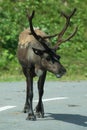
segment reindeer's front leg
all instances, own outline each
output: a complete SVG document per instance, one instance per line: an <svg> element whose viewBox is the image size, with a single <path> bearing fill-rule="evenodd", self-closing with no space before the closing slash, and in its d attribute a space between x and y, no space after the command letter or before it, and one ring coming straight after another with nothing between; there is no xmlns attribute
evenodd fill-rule
<svg viewBox="0 0 87 130"><path fill-rule="evenodd" d="M36 115L36 116L40 118L41 116L43 119L44 115L44 108L42 100L42 98L44 90L43 89L46 76L46 72L44 72L42 76L39 78L38 83L38 87L39 99L38 103L35 109Z"/></svg>
<svg viewBox="0 0 87 130"><path fill-rule="evenodd" d="M23 68L23 71L26 77L27 88L26 95L26 101L24 109L24 112L28 112L28 115L27 120L35 120L36 118L33 111L33 107L32 103L33 97L33 79L32 72L26 68Z"/></svg>

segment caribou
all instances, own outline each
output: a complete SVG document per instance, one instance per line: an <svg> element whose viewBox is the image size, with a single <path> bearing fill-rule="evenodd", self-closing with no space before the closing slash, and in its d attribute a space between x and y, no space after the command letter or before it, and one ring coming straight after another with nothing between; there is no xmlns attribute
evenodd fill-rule
<svg viewBox="0 0 87 130"><path fill-rule="evenodd" d="M19 38L17 53L17 56L20 64L21 64L23 72L26 78L26 100L24 108L24 113L28 112L27 120L36 120L36 117L43 118L44 116L44 108L42 98L44 91L44 84L46 77L47 71L51 72L52 73L58 78L62 77L66 72L66 70L64 67L60 62L60 57L57 52L58 49L60 44L65 42L69 40L75 35L77 31L77 27L75 27L73 32L65 39L64 40L63 36L70 24L70 20L73 15L75 14L76 10L77 9L73 9L69 15L63 12L61 12L61 14L65 19L65 24L63 28L59 33L51 35L48 35L39 29L33 27L33 23L32 21L34 17L35 11L32 11L32 13L27 13L27 16L30 28L25 29L24 31L20 33ZM38 76L38 83L37 81L39 99L36 107L34 111L33 108L33 78L36 76ZM54 37L58 37L57 43L53 46L52 46L49 39Z"/></svg>

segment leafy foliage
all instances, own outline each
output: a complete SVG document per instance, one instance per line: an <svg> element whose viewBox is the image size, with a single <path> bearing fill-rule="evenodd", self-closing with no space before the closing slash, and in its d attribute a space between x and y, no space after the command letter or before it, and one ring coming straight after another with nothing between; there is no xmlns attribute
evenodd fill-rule
<svg viewBox="0 0 87 130"><path fill-rule="evenodd" d="M79 0L73 0L73 2L70 1L72 0L54 0L34 0L36 1L28 0L0 0L0 70L7 68L10 70L10 65L14 60L15 65L17 65L16 52L17 48L18 40L19 33L29 26L26 14L27 11L31 13L34 9L36 12L34 20L33 19L34 26L41 28L44 31L49 34L53 34L59 32L62 28L64 24L64 20L60 15L60 11L63 10L64 12L71 13L69 12L73 10L73 8L77 8L77 11L75 15L71 20L71 27L68 29L66 34L65 37L72 32L73 28L78 25L78 31L75 37L69 42L65 43L60 46L61 49L57 52L61 54L63 58L62 61L65 65L68 70L69 68L69 76L72 72L76 74L78 69L83 69L84 71L83 70L84 75L87 75L87 67L86 69L87 61L87 18L86 20L87 10L86 6L87 4L87 0L84 0L84 2ZM52 42L54 45L57 39L54 38L52 41ZM78 66L79 63L79 68Z"/></svg>

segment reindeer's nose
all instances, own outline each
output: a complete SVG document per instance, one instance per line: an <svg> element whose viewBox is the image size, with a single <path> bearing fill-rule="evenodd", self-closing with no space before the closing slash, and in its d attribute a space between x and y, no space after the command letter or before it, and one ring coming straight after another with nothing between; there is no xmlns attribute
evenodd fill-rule
<svg viewBox="0 0 87 130"><path fill-rule="evenodd" d="M66 70L63 66L59 71L58 75L57 73L56 76L58 78L59 78L65 74L66 72Z"/></svg>
<svg viewBox="0 0 87 130"><path fill-rule="evenodd" d="M65 74L66 73L66 69L64 67L61 69L61 73Z"/></svg>

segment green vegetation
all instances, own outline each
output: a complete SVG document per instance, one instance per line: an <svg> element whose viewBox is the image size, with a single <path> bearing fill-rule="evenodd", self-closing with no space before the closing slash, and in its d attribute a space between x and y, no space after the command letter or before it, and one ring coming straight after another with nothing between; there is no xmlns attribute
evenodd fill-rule
<svg viewBox="0 0 87 130"><path fill-rule="evenodd" d="M64 36L66 37L71 33L74 27L74 26L78 26L78 31L74 38L70 41L61 45L59 50L58 51L58 52L61 56L61 61L66 68L67 69L67 73L63 78L59 79L60 80L87 80L87 9L86 4L87 6L87 0L82 1L80 0L65 0L65 4L63 0L34 0L36 1L30 0L0 0L0 81L9 81L25 79L24 78L23 74L22 76L21 68L17 60L16 53L17 49L18 39L19 33L29 26L29 24L26 16L26 12L27 10L31 12L34 10L36 11L34 20L33 21L35 27L39 27L48 34L53 34L59 32L62 28L64 24L64 20L60 15L59 11L60 12L61 10L68 13L74 9L72 8L77 8L77 12L71 20L71 26L67 31L66 35ZM47 79L50 80L58 80L52 74L48 74ZM51 43L54 44L58 41L54 38Z"/></svg>

